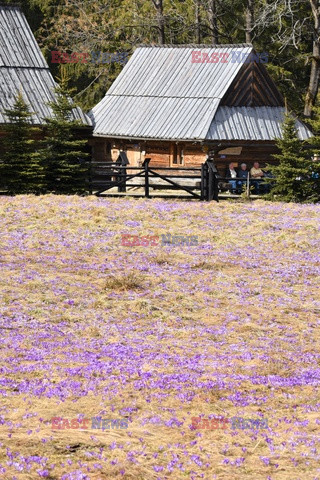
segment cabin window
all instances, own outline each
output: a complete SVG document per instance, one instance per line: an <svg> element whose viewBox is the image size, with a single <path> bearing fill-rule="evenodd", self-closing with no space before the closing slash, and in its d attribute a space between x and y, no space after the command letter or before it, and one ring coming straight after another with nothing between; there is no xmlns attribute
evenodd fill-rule
<svg viewBox="0 0 320 480"><path fill-rule="evenodd" d="M184 164L184 146L182 145L173 144L171 147L171 166L185 165Z"/></svg>

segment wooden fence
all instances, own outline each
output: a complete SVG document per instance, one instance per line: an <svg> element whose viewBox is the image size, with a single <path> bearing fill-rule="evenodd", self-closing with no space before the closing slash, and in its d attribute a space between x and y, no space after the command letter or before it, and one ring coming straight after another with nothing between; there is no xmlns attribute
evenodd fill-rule
<svg viewBox="0 0 320 480"><path fill-rule="evenodd" d="M113 188L117 187L118 193L131 195L128 189L132 189L136 187L144 190L144 197L151 198L150 189L165 190L170 190L187 192L191 198L195 198L204 201L218 200L218 182L217 171L213 163L209 161L201 165L201 168L171 167L150 167L151 158L147 158L141 167L135 167L113 163L92 162L90 180L90 192L98 196L104 194Z"/></svg>

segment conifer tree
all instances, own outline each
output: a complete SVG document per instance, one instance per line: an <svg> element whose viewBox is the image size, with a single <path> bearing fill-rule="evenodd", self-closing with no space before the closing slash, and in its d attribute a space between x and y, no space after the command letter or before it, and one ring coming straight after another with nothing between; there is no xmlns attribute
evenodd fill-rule
<svg viewBox="0 0 320 480"><path fill-rule="evenodd" d="M77 138L76 131L83 126L80 121L72 120L72 111L74 106L65 87L65 83L62 81L61 86L57 86L55 90L55 100L49 103L53 113L52 118L46 118L47 129L44 144L45 148L43 151L46 170L46 179L48 191L64 194L70 194L83 193L87 190L86 183L88 176L89 169L88 154L84 152L87 140Z"/></svg>
<svg viewBox="0 0 320 480"><path fill-rule="evenodd" d="M42 162L41 154L37 148L37 142L36 137L40 134L40 129L32 126L32 113L23 98L21 92L19 92L11 109L5 109L3 113L7 118L8 123L5 124L5 135L3 141L3 153L0 165L0 176L1 188L12 194L25 193L41 193L44 189L44 170Z"/></svg>
<svg viewBox="0 0 320 480"><path fill-rule="evenodd" d="M311 180L313 184L313 189L315 201L320 202L320 106L317 104L313 109L313 119L309 121L311 127L315 135L309 139L308 142L311 147L311 151L313 160L311 169L312 171L311 176Z"/></svg>
<svg viewBox="0 0 320 480"><path fill-rule="evenodd" d="M312 156L309 151L305 147L305 143L300 140L295 125L295 119L291 116L286 114L282 127L282 132L283 138L277 139L277 143L280 153L273 156L279 161L279 165L269 165L273 178L268 180L272 185L270 197L286 201L301 202L311 202L316 200L314 195L313 182L311 177L312 169Z"/></svg>

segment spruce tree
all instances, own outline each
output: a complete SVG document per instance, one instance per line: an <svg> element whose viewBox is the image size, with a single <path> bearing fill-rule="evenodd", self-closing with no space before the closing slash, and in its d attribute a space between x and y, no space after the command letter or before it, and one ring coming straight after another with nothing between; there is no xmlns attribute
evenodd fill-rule
<svg viewBox="0 0 320 480"><path fill-rule="evenodd" d="M49 103L53 113L52 118L46 118L47 129L44 144L45 148L43 152L45 158L47 189L51 192L65 194L69 194L84 193L87 189L86 182L88 178L89 166L88 157L90 156L84 151L88 140L78 139L75 132L83 126L80 121L72 120L72 111L74 106L65 87L64 81L61 85L55 88L55 100Z"/></svg>
<svg viewBox="0 0 320 480"><path fill-rule="evenodd" d="M279 200L297 202L312 202L316 200L314 195L313 184L311 177L312 167L312 160L310 150L305 149L305 142L300 141L295 125L295 120L291 115L286 115L282 127L282 138L278 138L276 143L280 151L280 153L273 156L279 161L279 165L269 165L268 167L272 174L273 178L268 180L272 186L270 196Z"/></svg>
<svg viewBox="0 0 320 480"><path fill-rule="evenodd" d="M320 107L317 103L313 110L313 119L309 121L311 127L315 135L309 139L308 142L311 148L310 151L312 155L313 159L311 169L312 171L311 176L311 180L313 187L314 197L315 201L320 202Z"/></svg>
<svg viewBox="0 0 320 480"><path fill-rule="evenodd" d="M20 91L17 96L13 105L12 109L5 109L3 113L7 118L8 122L4 126L5 135L2 142L3 148L3 153L0 165L0 174L1 188L11 194L28 193L41 193L44 189L44 170L41 155L37 147L37 142L36 137L40 134L40 129L32 126L32 114Z"/></svg>

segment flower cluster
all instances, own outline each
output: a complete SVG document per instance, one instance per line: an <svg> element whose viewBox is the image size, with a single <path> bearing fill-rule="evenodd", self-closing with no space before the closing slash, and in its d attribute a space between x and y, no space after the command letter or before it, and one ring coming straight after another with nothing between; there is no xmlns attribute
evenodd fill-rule
<svg viewBox="0 0 320 480"><path fill-rule="evenodd" d="M319 350L320 206L258 202L250 203L203 203L138 199L48 196L0 197L0 296L0 476L7 479L46 478L69 480L125 478L184 479L229 479L264 480L269 478L312 478L319 478L320 423L319 419L320 357ZM199 235L201 241L197 247L156 245L149 249L133 246L129 249L121 246L121 235L129 229L132 235ZM214 427L217 418L268 419L268 428L230 428L217 428L212 436L205 428L192 428L193 419L199 417ZM72 428L52 429L51 418L76 419L80 426L92 418L112 419L126 419L128 428L92 429Z"/></svg>

